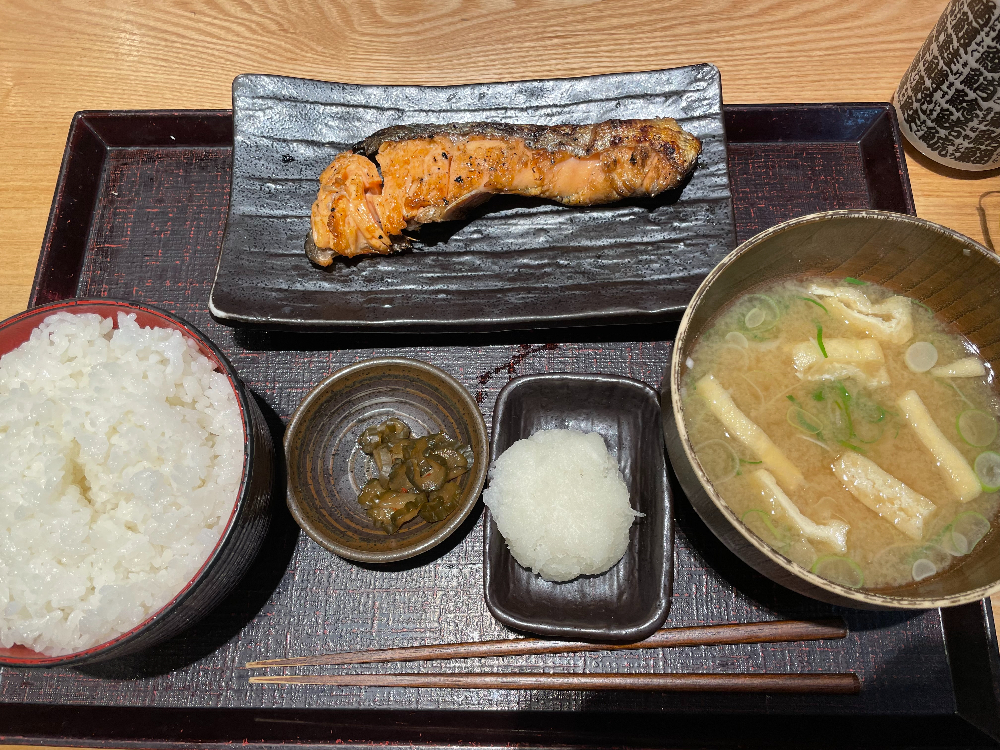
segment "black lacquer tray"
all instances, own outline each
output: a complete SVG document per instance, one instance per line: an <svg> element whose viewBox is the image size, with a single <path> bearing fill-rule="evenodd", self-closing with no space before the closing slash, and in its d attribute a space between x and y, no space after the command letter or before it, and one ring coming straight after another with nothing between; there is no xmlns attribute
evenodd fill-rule
<svg viewBox="0 0 1000 750"><path fill-rule="evenodd" d="M855 696L474 691L251 686L240 666L253 659L339 650L485 639L511 635L489 615L482 594L482 512L477 510L450 543L426 558L378 569L337 559L301 534L276 497L276 519L263 553L239 589L208 618L185 635L138 658L76 670L33 671L5 669L0 674L0 741L117 746L379 743L428 746L501 745L744 747L989 747L1000 734L997 685L1000 663L988 602L944 611L882 613L832 608L787 592L741 564L707 531L679 491L676 495L675 578L668 626L840 615L852 630L844 641L527 657L517 661L518 671L555 670L631 673L688 671L857 672L864 688ZM498 390L514 375L552 371L614 373L657 386L675 333L670 323L487 334L313 334L240 330L214 321L206 308L229 203L232 121L230 112L92 112L78 114L73 121L30 304L76 295L131 297L181 314L215 340L258 396L279 444L283 423L313 384L342 365L381 353L417 357L446 368L474 393L489 421ZM732 106L724 110L738 239L787 218L823 209L865 207L914 212L892 108L882 104ZM476 660L453 665L430 663L416 669L480 671L507 669L505 661Z"/></svg>

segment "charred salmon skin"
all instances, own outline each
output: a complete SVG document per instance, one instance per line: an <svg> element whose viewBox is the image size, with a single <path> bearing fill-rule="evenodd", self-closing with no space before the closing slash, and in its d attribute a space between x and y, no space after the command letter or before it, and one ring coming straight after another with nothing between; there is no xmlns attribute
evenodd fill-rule
<svg viewBox="0 0 1000 750"><path fill-rule="evenodd" d="M700 141L669 118L641 120L611 120L596 124L543 126L477 122L445 125L413 125L385 128L337 156L320 176L320 190L312 208L310 237L305 246L310 260L322 266L330 265L335 255L387 254L408 244L403 232L427 223L457 219L495 193L547 198L569 206L603 205L627 198L654 196L679 185L694 167L701 149Z"/></svg>

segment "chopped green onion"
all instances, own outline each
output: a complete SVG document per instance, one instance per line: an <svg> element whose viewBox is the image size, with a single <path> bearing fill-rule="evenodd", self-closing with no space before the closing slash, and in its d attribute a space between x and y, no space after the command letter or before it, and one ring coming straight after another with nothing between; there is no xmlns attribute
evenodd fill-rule
<svg viewBox="0 0 1000 750"><path fill-rule="evenodd" d="M885 430L885 426L877 423L858 423L862 431L855 434L856 436L863 444L872 444L880 440ZM864 427L865 424L871 425L871 427Z"/></svg>
<svg viewBox="0 0 1000 750"><path fill-rule="evenodd" d="M957 515L951 526L951 539L953 548L961 554L968 554L984 538L991 528L990 522L982 515L974 511L968 511Z"/></svg>
<svg viewBox="0 0 1000 750"><path fill-rule="evenodd" d="M820 402L824 401L824 394L822 390L818 390L811 395L814 401Z"/></svg>
<svg viewBox="0 0 1000 750"><path fill-rule="evenodd" d="M842 382L838 380L834 382L834 384L843 400L844 400L845 404L850 402L851 398L850 394Z"/></svg>
<svg viewBox="0 0 1000 750"><path fill-rule="evenodd" d="M971 408L975 409L975 405L964 396L964 394L958 387L951 379L941 379L940 382L944 382L951 386L956 392L963 402L967 404Z"/></svg>
<svg viewBox="0 0 1000 750"><path fill-rule="evenodd" d="M802 296L797 296L796 298L813 304L822 309L825 313L829 314L828 310L823 304L816 300L810 297Z"/></svg>
<svg viewBox="0 0 1000 750"><path fill-rule="evenodd" d="M841 440L837 442L842 446L855 451L861 454L865 454L865 451L861 448L845 440Z"/></svg>
<svg viewBox="0 0 1000 750"><path fill-rule="evenodd" d="M822 424L812 415L808 412L796 406L791 406L786 415L786 419L792 426L802 430L807 433L812 434L819 434L822 430Z"/></svg>
<svg viewBox="0 0 1000 750"><path fill-rule="evenodd" d="M833 582L851 588L860 588L864 582L864 574L859 565L852 558L833 555L829 555L820 558L812 565L811 572Z"/></svg>
<svg viewBox="0 0 1000 750"><path fill-rule="evenodd" d="M851 399L852 403L852 407L856 414L865 421L872 424L878 424L884 421L889 412L863 392L860 392L856 398Z"/></svg>
<svg viewBox="0 0 1000 750"><path fill-rule="evenodd" d="M933 309L929 307L929 306L922 302L914 299L910 300L918 305L922 307L932 314L934 313Z"/></svg>
<svg viewBox="0 0 1000 750"><path fill-rule="evenodd" d="M745 324L748 329L754 329L761 325L765 319L765 315L764 311L757 307L754 307L745 317Z"/></svg>
<svg viewBox="0 0 1000 750"><path fill-rule="evenodd" d="M1000 490L1000 454L992 451L986 451L978 455L974 463L974 469L977 476L983 487L986 492L995 492Z"/></svg>
<svg viewBox="0 0 1000 750"><path fill-rule="evenodd" d="M758 465L764 463L761 461L752 461L740 458L739 461L740 459L741 464L754 465Z"/></svg>
<svg viewBox="0 0 1000 750"><path fill-rule="evenodd" d="M747 296L746 301L753 306L744 316L743 323L747 330L756 333L766 331L774 327L779 316L779 310L777 304L769 297L765 295L755 294Z"/></svg>
<svg viewBox="0 0 1000 750"><path fill-rule="evenodd" d="M725 335L725 342L743 349L747 349L749 345L747 338L742 333L735 331L731 331Z"/></svg>
<svg viewBox="0 0 1000 750"><path fill-rule="evenodd" d="M836 427L846 427L847 433L847 438L854 438L857 434L854 428L853 421L850 415L849 405L849 398L846 403L840 400L833 402L836 410L839 410L839 414L837 411L831 412L837 416ZM841 421L841 415L843 418Z"/></svg>
<svg viewBox="0 0 1000 750"><path fill-rule="evenodd" d="M796 403L796 400L794 396L790 394L786 396L787 399L793 403Z"/></svg>
<svg viewBox="0 0 1000 750"><path fill-rule="evenodd" d="M911 345L907 350L904 356L904 360L908 368L915 373L922 373L926 372L935 366L939 357L937 348L929 342L925 341L920 341Z"/></svg>
<svg viewBox="0 0 1000 750"><path fill-rule="evenodd" d="M992 414L976 409L972 409L961 412L957 420L957 429L961 438L970 445L977 447L985 447L991 444L997 435L997 420Z"/></svg>
<svg viewBox="0 0 1000 750"><path fill-rule="evenodd" d="M787 537L772 523L770 515L758 509L753 509L746 512L741 519L742 523L764 542L773 548L783 552L788 545Z"/></svg>
<svg viewBox="0 0 1000 750"><path fill-rule="evenodd" d="M727 443L720 439L713 439L695 447L695 452L699 462L709 477L714 482L723 482L733 478L739 473L739 458L734 449Z"/></svg>
<svg viewBox="0 0 1000 750"><path fill-rule="evenodd" d="M854 277L848 276L843 279L846 283L859 286L863 285L867 285L868 282L858 279Z"/></svg>
<svg viewBox="0 0 1000 750"><path fill-rule="evenodd" d="M820 350L824 358L828 358L828 355L823 343L822 334L823 330L821 325L817 325L817 343Z"/></svg>
<svg viewBox="0 0 1000 750"><path fill-rule="evenodd" d="M911 571L912 576L914 581L921 581L937 573L937 567L933 562L925 558L920 558L914 562Z"/></svg>

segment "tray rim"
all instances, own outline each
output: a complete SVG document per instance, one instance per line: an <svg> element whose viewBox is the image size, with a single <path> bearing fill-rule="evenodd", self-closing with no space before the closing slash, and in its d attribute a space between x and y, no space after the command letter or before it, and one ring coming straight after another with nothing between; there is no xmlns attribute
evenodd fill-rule
<svg viewBox="0 0 1000 750"><path fill-rule="evenodd" d="M84 706L61 703L1 704L0 709L0 741L12 744L56 744L95 747L149 747L152 740L165 747L225 746L242 732L245 725L282 711L322 716L324 725L334 725L334 717L351 718L350 726L363 725L373 732L383 731L384 712L331 711L322 709L241 709ZM210 148L231 151L232 137L192 126L198 137L172 142L165 137L138 144L116 136L115 125L130 125L138 118L165 118L181 124L200 118L224 123L231 110L81 110L72 119L27 307L75 294L75 286L61 297L51 285L49 261L69 255L71 276L78 276L79 266L72 267L74 249L68 241L75 239L82 261L86 250L97 192L87 207L86 195L73 196L70 179L85 176L82 149L97 150L101 166L96 175L98 188L109 152L137 148ZM982 693L961 696L962 683L954 679L955 713L917 716L916 722L923 728L908 735L915 719L897 714L850 715L824 714L816 717L779 715L786 726L790 720L808 727L821 720L845 731L867 727L891 745L936 734L943 741L957 731L970 732L987 746L1000 735L1000 726L981 714ZM996 714L1000 705L1000 660L990 604L987 600L944 611L942 626L945 632L945 652L954 668L956 654L949 641L966 650L968 644L954 621L960 618L981 642L968 655L977 666L987 665L977 676L993 687L994 699L988 708ZM882 110L892 123L900 179L910 207L913 200L894 110L889 102L847 102L843 103L723 104L723 115L771 109L831 111L840 108L870 108ZM485 730L493 740L559 742L551 733L524 726L535 718L530 716ZM75 215L66 203L83 203L87 220L84 229L66 237L65 218ZM128 717L150 715L169 728L154 738L152 721L141 733ZM234 731L226 740L217 734L216 718L222 714L240 716L227 725ZM718 714L718 732L728 723L747 722L751 717L744 714ZM424 714L418 714L419 721L410 720L403 727L415 735L429 726ZM488 715L492 712L451 711L466 729L469 715ZM249 742L265 748L284 743L262 736ZM464 740L433 742L437 747L455 747L466 744ZM332 733L328 740L303 738L306 744L332 744ZM589 721L592 713L574 712L574 721ZM190 727L187 740L174 733L177 727ZM537 726L545 726L546 712L537 712ZM385 730L389 743L405 741ZM775 141L742 141L726 136L733 143L766 143ZM74 143L81 134L90 138L90 144ZM748 733L731 734L733 739L747 739ZM672 741L666 733L658 736L662 742ZM640 714L648 722L650 714Z"/></svg>

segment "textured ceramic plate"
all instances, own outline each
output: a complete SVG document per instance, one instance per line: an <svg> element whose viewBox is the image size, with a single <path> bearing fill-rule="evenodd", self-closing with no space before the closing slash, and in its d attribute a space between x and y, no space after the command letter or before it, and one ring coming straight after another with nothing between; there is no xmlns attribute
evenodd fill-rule
<svg viewBox="0 0 1000 750"><path fill-rule="evenodd" d="M543 429L571 429L599 433L616 460L628 488L632 507L645 515L631 526L629 546L624 557L603 575L585 576L566 582L549 582L519 565L514 559L488 511L484 528L484 596L491 613L508 627L549 636L568 637L581 640L640 641L661 626L668 613L672 587L672 505L661 438L659 398L654 390L642 382L611 375L548 374L524 376L513 380L499 393L494 410L490 462L494 460L513 443Z"/></svg>
<svg viewBox="0 0 1000 750"><path fill-rule="evenodd" d="M490 330L679 318L699 282L736 243L726 156L719 71L712 65L699 65L656 72L447 87L362 86L261 75L238 76L233 84L234 142L231 200L225 237L210 302L212 314L225 321L291 328L403 330ZM672 116L704 142L698 165L686 186L653 199L576 209L537 199L494 197L465 220L424 226L413 249L398 255L339 259L326 270L310 264L303 251L320 172L339 152L377 130L395 124L485 120L547 124L596 122L613 118L644 118Z"/></svg>

